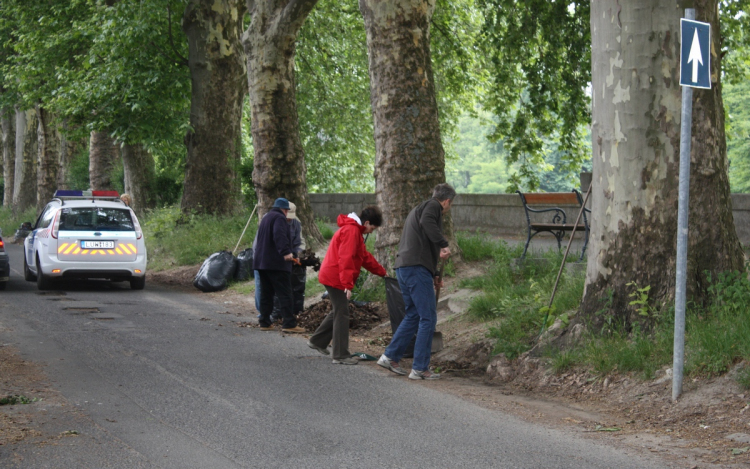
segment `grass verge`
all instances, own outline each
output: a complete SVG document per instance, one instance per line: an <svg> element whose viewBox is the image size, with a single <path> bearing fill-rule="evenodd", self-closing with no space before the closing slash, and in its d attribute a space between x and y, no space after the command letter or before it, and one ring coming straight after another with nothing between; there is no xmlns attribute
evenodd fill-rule
<svg viewBox="0 0 750 469"><path fill-rule="evenodd" d="M158 271L177 266L197 264L203 261L212 253L224 250L233 251L250 214L249 210L233 216L221 217L202 215L194 215L182 220L178 206L152 210L143 218L142 223L149 254L149 270ZM251 222L240 243L241 250L250 246L257 230L257 222Z"/></svg>

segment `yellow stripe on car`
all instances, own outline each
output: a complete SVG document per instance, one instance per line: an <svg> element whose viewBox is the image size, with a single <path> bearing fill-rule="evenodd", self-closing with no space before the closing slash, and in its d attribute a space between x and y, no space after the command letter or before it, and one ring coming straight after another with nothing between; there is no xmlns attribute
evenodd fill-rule
<svg viewBox="0 0 750 469"><path fill-rule="evenodd" d="M133 251L134 255L137 251L136 247L132 244L129 243L128 246Z"/></svg>
<svg viewBox="0 0 750 469"><path fill-rule="evenodd" d="M118 248L120 247L116 247L115 250L118 253L116 254L120 254L120 255L124 253Z"/></svg>
<svg viewBox="0 0 750 469"><path fill-rule="evenodd" d="M58 249L58 254L63 252L64 250L68 245L68 243L63 243Z"/></svg>
<svg viewBox="0 0 750 469"><path fill-rule="evenodd" d="M81 248L80 247L76 247L72 254L79 254L81 252Z"/></svg>
<svg viewBox="0 0 750 469"><path fill-rule="evenodd" d="M128 254L133 254L127 249L126 245L122 244L120 246L125 253Z"/></svg>

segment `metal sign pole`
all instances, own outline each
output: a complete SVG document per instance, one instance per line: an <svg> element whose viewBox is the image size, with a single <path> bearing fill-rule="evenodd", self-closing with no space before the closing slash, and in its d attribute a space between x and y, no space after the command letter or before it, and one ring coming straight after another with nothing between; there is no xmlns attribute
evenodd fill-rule
<svg viewBox="0 0 750 469"><path fill-rule="evenodd" d="M686 286L689 196L691 145L692 105L693 88L689 86L682 86L682 95L680 150L679 185L677 241L675 307L675 316L672 397L673 402L681 395L682 391L684 360ZM689 8L685 10L685 19L695 20L695 9ZM690 38L682 37L681 41L686 41Z"/></svg>

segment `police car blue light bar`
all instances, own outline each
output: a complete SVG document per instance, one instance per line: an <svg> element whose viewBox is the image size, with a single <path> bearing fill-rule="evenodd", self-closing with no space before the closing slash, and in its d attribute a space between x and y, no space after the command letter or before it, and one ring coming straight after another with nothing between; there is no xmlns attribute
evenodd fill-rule
<svg viewBox="0 0 750 469"><path fill-rule="evenodd" d="M77 190L57 190L54 195L54 197L83 197L83 191Z"/></svg>
<svg viewBox="0 0 750 469"><path fill-rule="evenodd" d="M57 198L64 197L101 197L114 198L119 197L118 191L92 191L70 190L57 190L53 196Z"/></svg>

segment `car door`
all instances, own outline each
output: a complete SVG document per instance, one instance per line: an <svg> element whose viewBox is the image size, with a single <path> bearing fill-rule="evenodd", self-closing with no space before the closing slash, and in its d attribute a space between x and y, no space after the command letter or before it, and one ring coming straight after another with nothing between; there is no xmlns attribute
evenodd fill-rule
<svg viewBox="0 0 750 469"><path fill-rule="evenodd" d="M53 205L47 205L37 219L34 227L27 237L24 242L26 260L32 271L36 271L35 253L44 247L41 241L49 238L49 229L48 229L55 211Z"/></svg>

